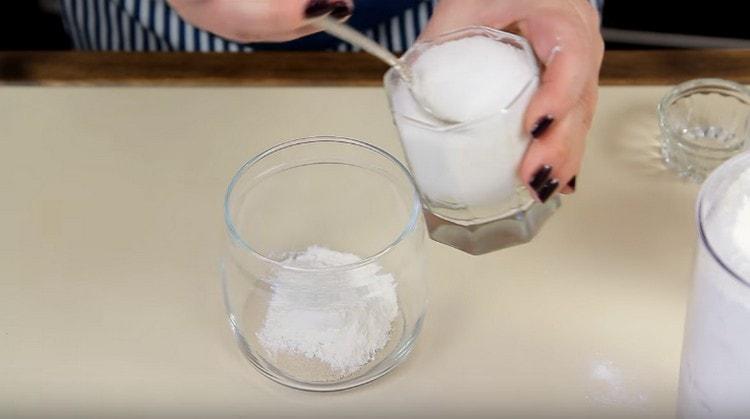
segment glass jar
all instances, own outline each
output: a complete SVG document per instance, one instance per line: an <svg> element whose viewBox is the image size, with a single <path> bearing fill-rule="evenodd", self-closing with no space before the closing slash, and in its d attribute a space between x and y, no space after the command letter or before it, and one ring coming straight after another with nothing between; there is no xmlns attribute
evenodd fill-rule
<svg viewBox="0 0 750 419"><path fill-rule="evenodd" d="M676 171L681 176L700 183L720 164L750 147L750 92L742 85L731 81L719 79L697 79L685 82L672 89L661 101L658 107L659 122L661 133L661 153L666 165Z"/></svg>
<svg viewBox="0 0 750 419"><path fill-rule="evenodd" d="M737 246L737 237L750 235L750 227L745 232L738 218L743 199L750 210L750 153L745 153L727 162L712 173L703 185L698 201L698 248L694 268L692 293L688 307L680 375L678 408L679 416L699 418L718 417L746 417L750 409L750 259L747 249L743 250ZM731 187L745 173L743 188Z"/></svg>
<svg viewBox="0 0 750 419"><path fill-rule="evenodd" d="M523 129L523 120L526 108L539 83L538 65L531 47L523 37L486 27L471 27L442 35L433 40L416 43L401 59L408 66L412 66L425 51L437 45L470 37L484 37L520 50L533 72L512 101L496 111L461 123L448 123L430 117L414 98L411 91L397 70L393 68L386 73L384 81L392 113L408 163L421 193L430 235L433 239L472 254L480 254L527 242L533 238L544 223L560 205L559 197L555 195L545 203L540 203L533 198L517 174L519 164L529 144L530 136Z"/></svg>
<svg viewBox="0 0 750 419"><path fill-rule="evenodd" d="M424 247L426 234L417 190L407 169L387 152L361 141L336 137L312 137L290 141L267 150L245 164L233 178L226 193L225 218L228 240L227 252L222 271L224 296L231 327L246 358L265 375L280 383L294 388L317 391L342 390L366 383L383 375L402 362L411 350L419 333L426 308L426 288L424 276Z"/></svg>

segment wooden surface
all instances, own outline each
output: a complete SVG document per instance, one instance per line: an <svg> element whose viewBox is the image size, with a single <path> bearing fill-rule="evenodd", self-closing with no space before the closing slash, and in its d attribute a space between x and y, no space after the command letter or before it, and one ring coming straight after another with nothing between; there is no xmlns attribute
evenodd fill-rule
<svg viewBox="0 0 750 419"><path fill-rule="evenodd" d="M35 52L0 52L0 84L167 85L235 85L302 86L306 85L325 86L379 86L386 66L375 59L362 53L343 54L332 52L260 52L248 54L153 53ZM730 79L744 83L750 83L750 50L670 50L666 51L607 51L601 74L601 85L655 85L674 84L684 80L702 77L714 77Z"/></svg>

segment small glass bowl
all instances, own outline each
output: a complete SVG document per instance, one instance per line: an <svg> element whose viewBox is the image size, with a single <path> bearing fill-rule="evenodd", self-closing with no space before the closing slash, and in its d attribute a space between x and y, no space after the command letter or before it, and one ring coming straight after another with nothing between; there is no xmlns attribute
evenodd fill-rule
<svg viewBox="0 0 750 419"><path fill-rule="evenodd" d="M700 183L717 167L725 161L746 149L750 146L750 91L742 85L734 82L720 79L698 79L685 82L677 86L663 98L658 106L659 123L661 131L661 151L665 164L681 176Z"/></svg>
<svg viewBox="0 0 750 419"><path fill-rule="evenodd" d="M424 273L424 250L426 231L417 189L409 172L397 159L379 148L357 140L338 137L310 137L286 142L265 151L242 166L228 186L225 203L225 220L228 238L222 273L224 299L231 326L240 348L248 360L266 376L289 387L313 391L343 390L369 382L385 374L406 358L419 334L427 303ZM323 259L322 253L337 252L335 263Z"/></svg>

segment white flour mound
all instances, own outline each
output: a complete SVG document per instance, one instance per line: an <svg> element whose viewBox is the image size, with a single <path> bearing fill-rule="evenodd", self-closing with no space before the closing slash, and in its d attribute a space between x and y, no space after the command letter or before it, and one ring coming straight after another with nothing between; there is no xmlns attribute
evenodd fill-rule
<svg viewBox="0 0 750 419"><path fill-rule="evenodd" d="M369 264L353 269L325 271L321 272L313 270L352 264L362 260L356 255L334 251L320 246L311 246L306 250L289 256L283 263L287 266L312 270L283 270L270 280L272 295L263 327L257 334L259 341L271 353L291 353L322 361L341 376L349 375L370 361L388 342L392 322L397 317L398 308L394 277L390 274L381 272L381 266Z"/></svg>

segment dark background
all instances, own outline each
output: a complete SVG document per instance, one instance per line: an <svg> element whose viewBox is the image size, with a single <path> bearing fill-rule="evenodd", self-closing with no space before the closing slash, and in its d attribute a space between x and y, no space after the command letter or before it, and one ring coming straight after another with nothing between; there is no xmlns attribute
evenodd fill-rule
<svg viewBox="0 0 750 419"><path fill-rule="evenodd" d="M717 0L695 2L681 1L683 2L653 0L649 1L641 0L605 0L603 23L604 27L635 29L660 32L705 35L734 38L742 38L748 36L748 25L740 24L744 14L738 5L743 3Z"/></svg>
<svg viewBox="0 0 750 419"><path fill-rule="evenodd" d="M718 47L750 47L750 26L747 22L747 16L741 9L742 2L723 0L692 2L668 0L605 0L603 16L603 33L609 49L693 48ZM72 48L59 16L54 13L57 0L5 0L0 11L0 50L55 50ZM692 35L694 37L672 36L668 34Z"/></svg>
<svg viewBox="0 0 750 419"><path fill-rule="evenodd" d="M72 44L64 30L61 18L50 9L57 5L56 1L39 2L35 0L1 0L0 11L0 50L55 50L72 48Z"/></svg>

